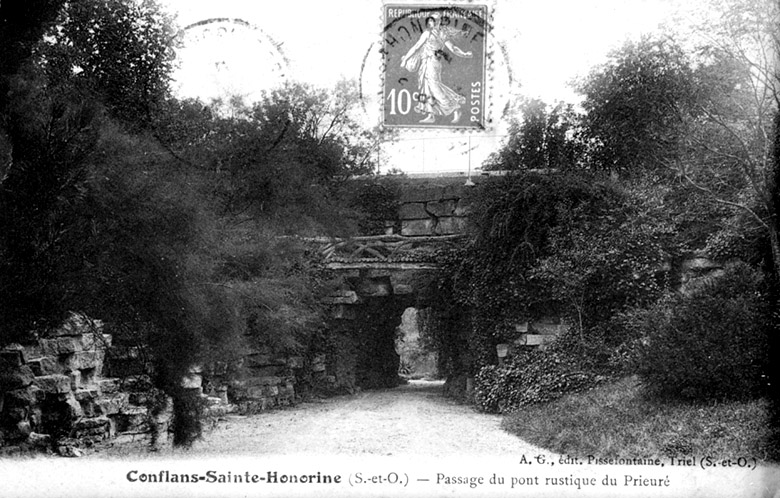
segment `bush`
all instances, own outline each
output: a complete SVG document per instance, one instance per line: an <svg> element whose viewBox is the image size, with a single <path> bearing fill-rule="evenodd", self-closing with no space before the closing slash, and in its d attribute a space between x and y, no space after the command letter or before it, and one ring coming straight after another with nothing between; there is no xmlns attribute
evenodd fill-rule
<svg viewBox="0 0 780 498"><path fill-rule="evenodd" d="M475 378L475 401L482 410L489 412L504 413L523 406L546 402L559 398L567 393L584 391L597 385L604 377L588 367L584 358L578 353L578 348L571 346L575 343L564 336L547 349L522 352L511 357L504 366L489 365L481 369Z"/></svg>
<svg viewBox="0 0 780 498"><path fill-rule="evenodd" d="M647 312L642 326L645 342L638 361L638 370L647 391L657 396L686 400L746 399L762 394L766 386L765 375L768 359L768 309L760 291L761 279L759 272L740 262L728 267L723 275L697 287L698 291L690 296L676 295L662 300Z"/></svg>

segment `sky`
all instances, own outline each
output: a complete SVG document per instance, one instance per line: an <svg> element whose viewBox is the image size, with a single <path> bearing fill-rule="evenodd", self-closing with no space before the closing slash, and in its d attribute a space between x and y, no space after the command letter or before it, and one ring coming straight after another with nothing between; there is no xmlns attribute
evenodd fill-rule
<svg viewBox="0 0 780 498"><path fill-rule="evenodd" d="M188 30L184 48L179 51L180 69L175 75L175 86L181 96L207 98L235 93L250 101L264 89L288 77L328 88L342 78L359 80L365 88L379 88L381 77L378 50L382 26L382 0L254 0L161 0L182 27L215 18L240 19L233 29L217 32L204 24ZM385 169L398 168L409 173L477 170L488 155L500 146L509 119L501 113L511 96L539 98L549 103L559 101L576 102L577 97L569 86L570 82L604 60L608 51L621 45L623 41L654 30L672 13L672 0L494 0L472 3L489 5L492 9L494 46L504 48L494 51L491 92L493 125L486 131L415 130L401 132L397 141L384 147L380 153ZM380 106L377 97L366 91L364 110L366 123L378 123ZM393 3L422 4L401 0Z"/></svg>

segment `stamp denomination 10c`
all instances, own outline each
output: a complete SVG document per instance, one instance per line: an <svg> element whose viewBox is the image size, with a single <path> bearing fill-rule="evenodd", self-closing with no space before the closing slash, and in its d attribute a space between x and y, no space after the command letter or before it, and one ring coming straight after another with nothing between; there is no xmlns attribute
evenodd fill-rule
<svg viewBox="0 0 780 498"><path fill-rule="evenodd" d="M483 129L485 125L487 30L487 6L468 4L463 6L422 4L418 5L403 4L398 5L386 4L384 8L384 26L382 53L384 58L383 109L383 125L389 127L450 128Z"/></svg>

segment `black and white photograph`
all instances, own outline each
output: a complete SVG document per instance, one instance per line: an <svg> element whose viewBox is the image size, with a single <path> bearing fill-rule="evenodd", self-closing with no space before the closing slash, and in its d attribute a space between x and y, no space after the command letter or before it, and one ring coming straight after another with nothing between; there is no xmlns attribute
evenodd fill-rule
<svg viewBox="0 0 780 498"><path fill-rule="evenodd" d="M780 498L780 377L775 372L780 351L780 2L771 0L0 0L0 496L5 497L706 497Z"/></svg>

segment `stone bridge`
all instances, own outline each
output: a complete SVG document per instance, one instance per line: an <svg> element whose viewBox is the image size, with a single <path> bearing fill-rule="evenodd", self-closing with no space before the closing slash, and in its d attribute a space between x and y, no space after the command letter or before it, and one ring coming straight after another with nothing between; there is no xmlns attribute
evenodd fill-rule
<svg viewBox="0 0 780 498"><path fill-rule="evenodd" d="M463 175L427 177L400 177L395 180L400 186L401 193L397 219L387 221L384 235L355 237L346 239L323 238L309 239L317 248L324 264L335 276L333 289L323 300L330 308L329 326L334 343L323 349L318 375L325 384L339 390L351 391L355 388L389 387L397 385L399 368L398 329L404 314L427 306L440 262L438 258L441 251L467 242L466 222L475 185L488 177L475 178L476 182Z"/></svg>
<svg viewBox="0 0 780 498"><path fill-rule="evenodd" d="M489 181L492 176L503 176L501 171L472 178L461 175L397 178L401 193L397 219L387 222L385 235L357 237L346 239L309 239L318 248L324 265L335 274L333 288L322 300L331 309L328 324L334 343L323 347L318 364L320 381L336 389L351 391L355 388L391 387L397 385L399 365L399 328L403 316L409 316L428 306L436 291L436 275L440 267L440 251L467 243L470 237L466 232L467 220L478 184ZM552 340L565 326L558 317L546 317L533 323L517 324L517 340L510 347L540 346Z"/></svg>
<svg viewBox="0 0 780 498"><path fill-rule="evenodd" d="M404 176L394 180L401 187L397 219L386 221L385 235L351 237L343 239L335 238L311 238L306 240L316 245L327 267L336 270L367 269L399 269L413 271L419 269L435 269L437 265L436 257L439 250L453 247L466 239L466 222L475 186L491 176L486 174L473 179L461 174L421 175Z"/></svg>

